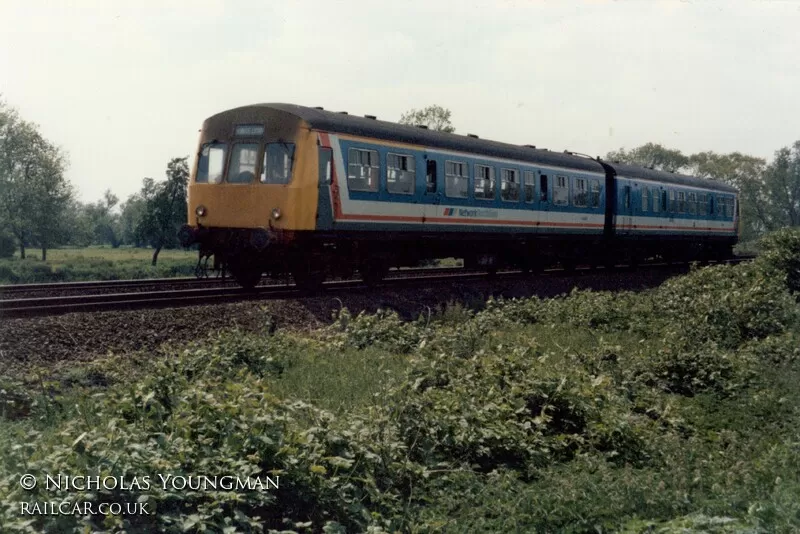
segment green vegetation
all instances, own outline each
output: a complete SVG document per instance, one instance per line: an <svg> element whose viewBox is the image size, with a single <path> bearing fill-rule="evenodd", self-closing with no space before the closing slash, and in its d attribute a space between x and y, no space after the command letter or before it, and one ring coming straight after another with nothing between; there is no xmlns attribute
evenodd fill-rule
<svg viewBox="0 0 800 534"><path fill-rule="evenodd" d="M478 312L455 304L406 323L391 312L354 316L342 309L328 328L310 332L267 331L260 335L226 331L187 347L165 347L143 367L121 356L95 361L61 375L51 371L4 378L0 388L0 529L4 532L262 532L639 532L790 533L800 528L800 306L786 281L797 280L799 233L787 231L762 244L763 254L755 263L699 269L642 294L576 291L559 299L491 300ZM155 483L148 489L71 492L23 491L18 484L21 473L149 475L231 474L280 477L280 488L267 491L181 491ZM19 516L19 501L148 502L152 516Z"/></svg>
<svg viewBox="0 0 800 534"><path fill-rule="evenodd" d="M197 252L179 249L165 250L160 255L161 260L156 267L151 266L152 249L120 247L122 248L91 247L54 249L48 252L47 262L42 262L35 253L28 252L26 259L22 260L17 256L7 259L0 259L0 284L17 283L34 283L72 281L154 278L193 275L197 259Z"/></svg>

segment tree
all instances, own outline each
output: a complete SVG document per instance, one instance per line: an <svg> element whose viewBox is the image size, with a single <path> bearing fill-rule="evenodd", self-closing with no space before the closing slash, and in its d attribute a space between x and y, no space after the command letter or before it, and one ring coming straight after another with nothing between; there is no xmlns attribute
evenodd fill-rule
<svg viewBox="0 0 800 534"><path fill-rule="evenodd" d="M779 149L775 154L775 159L764 169L762 185L759 192L764 205L758 213L760 220L768 230L773 230L787 226L800 226L800 141L796 141L792 146Z"/></svg>
<svg viewBox="0 0 800 534"><path fill-rule="evenodd" d="M151 178L145 178L140 195L144 202L144 211L137 227L137 234L155 248L152 260L153 267L157 264L158 255L164 246L175 245L177 241L177 232L180 226L186 222L187 185L189 176L188 157L174 158L168 163L166 173L167 179L163 182L156 182Z"/></svg>
<svg viewBox="0 0 800 534"><path fill-rule="evenodd" d="M7 230L17 239L21 258L25 258L27 244L36 241L42 246L42 255L45 260L48 247L63 240L66 236L66 226L62 222L72 196L72 190L64 175L67 162L66 153L42 137L36 125L21 119L16 111L0 100L0 220Z"/></svg>
<svg viewBox="0 0 800 534"><path fill-rule="evenodd" d="M109 190L106 190L102 199L92 204L87 205L85 209L91 223L95 240L99 243L108 243L114 248L118 248L122 243L120 215L114 211L115 206L119 203L119 198Z"/></svg>
<svg viewBox="0 0 800 534"><path fill-rule="evenodd" d="M689 158L685 156L678 150L674 150L668 149L659 144L649 143L627 151L623 148L617 151L612 151L607 154L606 159L623 163L639 165L648 168L671 172L677 172L686 167L689 163Z"/></svg>
<svg viewBox="0 0 800 534"><path fill-rule="evenodd" d="M451 111L438 105L431 105L420 110L412 109L402 115L399 121L400 124L415 125L424 125L433 130L451 133L456 132L450 120L451 115Z"/></svg>

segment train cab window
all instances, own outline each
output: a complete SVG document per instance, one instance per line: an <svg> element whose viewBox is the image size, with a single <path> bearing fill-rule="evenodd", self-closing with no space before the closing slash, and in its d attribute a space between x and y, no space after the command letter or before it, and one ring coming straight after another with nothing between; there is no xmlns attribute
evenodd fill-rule
<svg viewBox="0 0 800 534"><path fill-rule="evenodd" d="M553 203L556 205L568 205L569 201L569 184L566 176L556 176L556 179L553 190Z"/></svg>
<svg viewBox="0 0 800 534"><path fill-rule="evenodd" d="M227 175L227 181L230 183L250 183L255 179L255 174L259 145L254 143L249 144L236 144L233 148Z"/></svg>
<svg viewBox="0 0 800 534"><path fill-rule="evenodd" d="M435 193L437 190L437 165L436 161L432 160L428 160L426 166L426 193Z"/></svg>
<svg viewBox="0 0 800 534"><path fill-rule="evenodd" d="M642 187L641 191L642 199L642 212L646 212L649 211L649 201L648 190L646 187Z"/></svg>
<svg viewBox="0 0 800 534"><path fill-rule="evenodd" d="M388 153L387 156L387 192L395 194L404 194L408 195L413 194L415 181L415 160L414 156Z"/></svg>
<svg viewBox="0 0 800 534"><path fill-rule="evenodd" d="M512 169L501 169L501 198L506 201L514 202L519 201L519 191L520 187L519 180L519 171Z"/></svg>
<svg viewBox="0 0 800 534"><path fill-rule="evenodd" d="M588 199L587 186L586 179L580 178L575 178L575 187L573 193L573 205L577 207L586 207Z"/></svg>
<svg viewBox="0 0 800 534"><path fill-rule="evenodd" d="M292 143L270 143L266 145L260 178L260 182L264 184L271 184L284 185L288 184L291 179L291 173L294 156L295 145Z"/></svg>
<svg viewBox="0 0 800 534"><path fill-rule="evenodd" d="M659 212L660 204L660 198L658 189L654 188L651 188L650 193L652 200L652 210L655 214Z"/></svg>
<svg viewBox="0 0 800 534"><path fill-rule="evenodd" d="M548 176L544 174L540 176L540 202L548 202Z"/></svg>
<svg viewBox="0 0 800 534"><path fill-rule="evenodd" d="M445 196L452 198L468 198L468 183L469 179L468 170L468 164L463 162L446 161L445 168Z"/></svg>
<svg viewBox="0 0 800 534"><path fill-rule="evenodd" d="M590 195L591 207L598 208L600 205L600 182L597 180L591 180L591 186Z"/></svg>
<svg viewBox="0 0 800 534"><path fill-rule="evenodd" d="M202 148L199 154L197 171L196 176L196 183L206 183L217 184L222 182L224 168L226 144L222 143L206 143Z"/></svg>
<svg viewBox="0 0 800 534"><path fill-rule="evenodd" d="M351 148L348 153L348 189L352 191L356 191L377 192L379 184L379 163L378 152L374 150L364 150Z"/></svg>
<svg viewBox="0 0 800 534"><path fill-rule="evenodd" d="M524 171L523 176L524 198L525 203L532 203L535 199L535 176L533 171Z"/></svg>
<svg viewBox="0 0 800 534"><path fill-rule="evenodd" d="M475 165L474 196L477 199L491 200L495 199L494 167L492 167L481 165Z"/></svg>
<svg viewBox="0 0 800 534"><path fill-rule="evenodd" d="M678 212L681 213L685 213L686 211L685 192L681 191L680 190L677 194L677 204Z"/></svg>

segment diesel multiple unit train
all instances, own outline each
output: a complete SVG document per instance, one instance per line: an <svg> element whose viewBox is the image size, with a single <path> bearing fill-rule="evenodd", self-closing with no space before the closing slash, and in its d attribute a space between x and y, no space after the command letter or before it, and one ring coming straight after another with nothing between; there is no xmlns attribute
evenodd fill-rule
<svg viewBox="0 0 800 534"><path fill-rule="evenodd" d="M390 267L416 265L425 260L448 257L463 258L466 266L492 271L507 265L534 270L557 264L569 269L578 264L634 263L657 258L669 261L719 259L730 256L738 235L738 191L722 183L523 145L519 146L377 120L373 115L363 117L288 104L261 104L237 108L214 115L204 122L189 186L188 224L180 230L182 245L199 244L201 257L213 257L216 265L227 269L243 287L253 287L265 272L276 277L292 276L300 286L316 287L327 277L352 275L356 269L367 284L379 281Z"/></svg>

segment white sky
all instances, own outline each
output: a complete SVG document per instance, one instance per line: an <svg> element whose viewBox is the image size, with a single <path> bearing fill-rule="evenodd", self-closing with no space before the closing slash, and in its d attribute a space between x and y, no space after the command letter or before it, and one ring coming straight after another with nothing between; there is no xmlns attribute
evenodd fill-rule
<svg viewBox="0 0 800 534"><path fill-rule="evenodd" d="M162 178L169 158L194 154L200 124L209 115L237 106L263 102L286 102L396 120L404 110L436 103L451 109L457 131L495 140L598 155L655 141L688 154L700 151L740 152L771 159L775 150L800 139L800 1L533 1L415 0L399 2L357 1L75 1L0 0L0 94L28 120L38 123L44 135L68 151L71 163L68 174L82 201L96 201L107 187L123 199L140 188L142 177Z"/></svg>

